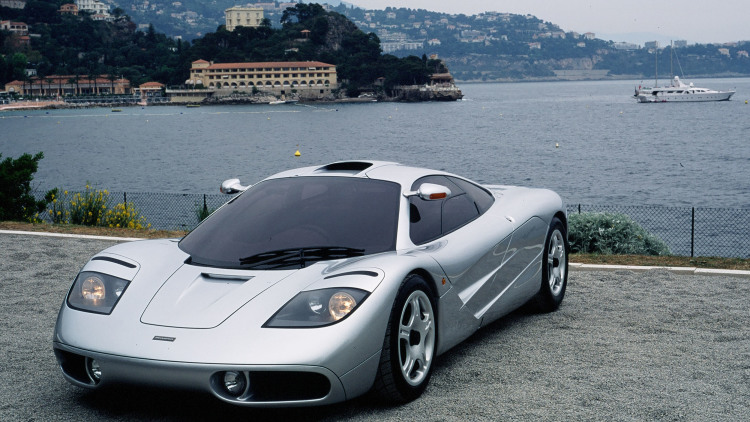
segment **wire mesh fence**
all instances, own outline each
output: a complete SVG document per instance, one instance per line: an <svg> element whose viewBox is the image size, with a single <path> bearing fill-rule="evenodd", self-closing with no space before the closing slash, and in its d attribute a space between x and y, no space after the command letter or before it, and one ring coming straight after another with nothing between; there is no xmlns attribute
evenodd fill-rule
<svg viewBox="0 0 750 422"><path fill-rule="evenodd" d="M750 209L632 206L573 204L568 206L568 213L603 212L626 214L645 229L665 242L669 246L671 254L683 256L710 256L750 258L750 246L743 239L746 234L745 223L750 220ZM197 194L126 192L109 192L110 207L120 202L130 204L137 209L152 229L175 230L190 230L196 226L204 216L213 211L233 197L220 194ZM42 199L45 193L35 192L36 199ZM50 221L49 215L45 215L41 218Z"/></svg>
<svg viewBox="0 0 750 422"><path fill-rule="evenodd" d="M638 206L576 205L568 205L568 213L598 212L621 213L627 215L649 232L664 241L669 246L671 254L683 256L709 256L750 258L750 247L742 239L746 233L745 224L750 218L750 209Z"/></svg>

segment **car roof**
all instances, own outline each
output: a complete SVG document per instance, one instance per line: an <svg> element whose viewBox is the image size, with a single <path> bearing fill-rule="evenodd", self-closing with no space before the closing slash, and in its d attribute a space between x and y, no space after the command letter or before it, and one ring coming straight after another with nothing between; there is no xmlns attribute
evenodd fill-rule
<svg viewBox="0 0 750 422"><path fill-rule="evenodd" d="M340 161L320 166L313 166L294 169L278 173L267 178L268 179L296 177L335 176L345 177L366 178L390 181L398 183L407 188L418 178L429 175L453 175L445 172L423 168L407 166L395 162L364 160L356 160L354 161Z"/></svg>

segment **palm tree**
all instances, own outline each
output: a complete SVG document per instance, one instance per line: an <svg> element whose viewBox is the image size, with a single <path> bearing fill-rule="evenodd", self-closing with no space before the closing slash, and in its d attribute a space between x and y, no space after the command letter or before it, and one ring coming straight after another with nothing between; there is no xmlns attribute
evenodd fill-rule
<svg viewBox="0 0 750 422"><path fill-rule="evenodd" d="M110 81L110 85L111 89L110 93L112 94L116 93L114 91L114 82L117 78L117 76L111 73L109 74L108 74L106 78Z"/></svg>
<svg viewBox="0 0 750 422"><path fill-rule="evenodd" d="M71 85L71 88L74 84L76 85L76 89L74 92L76 95L77 93L78 78L77 75L74 77L68 78L67 82Z"/></svg>
<svg viewBox="0 0 750 422"><path fill-rule="evenodd" d="M45 77L45 82L46 82L48 86L48 91L47 89L46 95L49 96L51 95L51 87L53 80L52 78L48 77L46 79Z"/></svg>
<svg viewBox="0 0 750 422"><path fill-rule="evenodd" d="M88 76L89 80L89 85L90 85L92 81L94 85L93 93L91 94L96 95L98 94L97 80L96 82L98 75L92 70L89 74Z"/></svg>

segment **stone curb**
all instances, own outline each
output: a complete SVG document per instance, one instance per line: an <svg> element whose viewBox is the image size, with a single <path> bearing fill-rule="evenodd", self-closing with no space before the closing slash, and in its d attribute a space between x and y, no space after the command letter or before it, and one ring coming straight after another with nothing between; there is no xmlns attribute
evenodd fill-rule
<svg viewBox="0 0 750 422"><path fill-rule="evenodd" d="M692 267L639 266L623 265L608 265L569 263L569 270L574 271L628 271L639 272L655 270L663 270L678 274L686 274L716 276L730 276L750 279L750 271L722 269L711 269ZM20 231L8 230L0 230L0 234L8 234L42 236L72 238L103 240L124 241L130 241L147 240L142 238L110 237L106 236L84 235L57 233Z"/></svg>
<svg viewBox="0 0 750 422"><path fill-rule="evenodd" d="M569 269L573 271L627 271L640 272L656 270L662 270L671 272L677 274L689 275L730 276L750 279L750 271L741 270L719 269L712 269L692 267L678 267L656 266L609 265L586 264L574 263L569 263Z"/></svg>
<svg viewBox="0 0 750 422"><path fill-rule="evenodd" d="M110 237L106 236L86 235L70 234L61 233L39 232L26 231L4 230L0 230L0 234L30 235L35 236L60 237L67 238L92 239L97 240L129 241L148 240L144 238Z"/></svg>

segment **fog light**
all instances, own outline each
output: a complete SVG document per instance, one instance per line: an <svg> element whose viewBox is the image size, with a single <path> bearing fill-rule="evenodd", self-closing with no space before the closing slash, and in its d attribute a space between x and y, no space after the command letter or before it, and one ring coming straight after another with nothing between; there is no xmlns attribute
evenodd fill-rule
<svg viewBox="0 0 750 422"><path fill-rule="evenodd" d="M234 371L228 371L224 373L223 381L224 387L227 393L234 397L238 397L246 390L247 383L246 379L243 373Z"/></svg>
<svg viewBox="0 0 750 422"><path fill-rule="evenodd" d="M85 364L87 373L90 379L96 384L100 383L102 373L101 368L97 360L92 358L86 358Z"/></svg>

